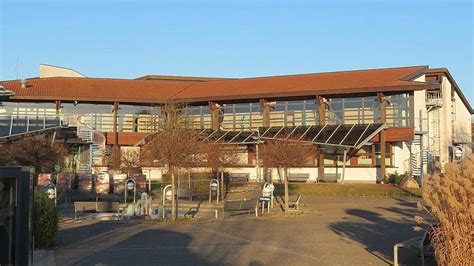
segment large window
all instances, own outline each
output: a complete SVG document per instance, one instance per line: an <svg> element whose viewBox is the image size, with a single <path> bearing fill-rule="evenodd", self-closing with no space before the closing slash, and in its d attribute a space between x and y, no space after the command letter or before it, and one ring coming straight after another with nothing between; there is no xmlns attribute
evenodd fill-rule
<svg viewBox="0 0 474 266"><path fill-rule="evenodd" d="M375 123L380 121L379 105L375 96L370 96L366 97L361 97L339 98L330 98L328 104L329 107L326 113L326 122L329 124L366 124Z"/></svg>
<svg viewBox="0 0 474 266"><path fill-rule="evenodd" d="M319 121L318 111L316 105L315 100L297 100L293 101L278 101L270 113L270 126L288 126L286 127L302 126L317 125Z"/></svg>
<svg viewBox="0 0 474 266"><path fill-rule="evenodd" d="M126 105L120 105L118 113L118 131L123 132L152 132L157 130L159 126L159 120L161 112L161 106L148 106Z"/></svg>
<svg viewBox="0 0 474 266"><path fill-rule="evenodd" d="M79 103L75 104L71 103L63 103L62 105L61 112L66 120L73 124L76 120L101 132L113 132L113 126L114 116L112 108L113 104L95 104ZM160 106L147 106L120 104L117 114L117 132L153 132L158 127L158 120L161 110Z"/></svg>
<svg viewBox="0 0 474 266"><path fill-rule="evenodd" d="M389 102L386 111L386 122L389 126L394 127L404 127L411 126L410 119L409 96L406 92L405 94L396 94L388 96Z"/></svg>
<svg viewBox="0 0 474 266"><path fill-rule="evenodd" d="M211 112L209 108L210 107L206 105L204 106L193 106L189 105L185 108L186 120L186 126L189 128L196 129L200 129L211 128Z"/></svg>
<svg viewBox="0 0 474 266"><path fill-rule="evenodd" d="M386 150L385 157L385 164L389 166L393 165L393 155L394 157L392 146L390 143L386 143L385 152ZM378 144L375 144L375 160L376 166L380 166L381 160L380 143L376 143Z"/></svg>
<svg viewBox="0 0 474 266"><path fill-rule="evenodd" d="M259 127L263 127L263 119L261 111L260 103L238 103L236 104L224 104L223 107L222 112L220 112L220 117L219 121L223 130L237 131L238 130L255 130Z"/></svg>
<svg viewBox="0 0 474 266"><path fill-rule="evenodd" d="M25 132L27 131L38 130L47 127L55 126L59 125L59 120L56 115L56 111L54 103L36 103L14 102L2 102L0 105L0 136Z"/></svg>

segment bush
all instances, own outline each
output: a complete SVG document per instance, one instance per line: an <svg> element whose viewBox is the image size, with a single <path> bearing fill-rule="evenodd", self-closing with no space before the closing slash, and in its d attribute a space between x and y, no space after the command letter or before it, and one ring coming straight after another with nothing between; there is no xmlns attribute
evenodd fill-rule
<svg viewBox="0 0 474 266"><path fill-rule="evenodd" d="M423 199L425 200L418 205L431 215L431 221L427 221L420 217L416 217L417 222L428 224L432 230L431 239L438 265L471 265L474 260L474 236L473 232L474 210L474 191L473 187L474 183L474 154L470 158L458 163L452 163L446 165L444 174L434 174L431 176L426 176L423 191Z"/></svg>
<svg viewBox="0 0 474 266"><path fill-rule="evenodd" d="M35 247L40 249L53 247L56 234L58 230L59 216L58 209L53 200L49 199L46 193L42 191L36 190L34 197L34 212L33 223L34 237Z"/></svg>
<svg viewBox="0 0 474 266"><path fill-rule="evenodd" d="M389 174L384 178L384 182L386 183L398 185L401 181L403 178L407 177L407 175L406 173L402 174L400 174L397 172Z"/></svg>

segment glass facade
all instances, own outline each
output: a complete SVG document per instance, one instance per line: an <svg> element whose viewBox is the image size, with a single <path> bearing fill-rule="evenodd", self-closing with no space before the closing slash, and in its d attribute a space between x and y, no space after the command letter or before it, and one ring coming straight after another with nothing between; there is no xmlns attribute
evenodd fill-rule
<svg viewBox="0 0 474 266"><path fill-rule="evenodd" d="M186 120L185 118L186 127L193 129L202 129L211 128L212 121L211 120L211 112L209 106L205 105L206 106L193 106L189 105L185 107L185 114Z"/></svg>
<svg viewBox="0 0 474 266"><path fill-rule="evenodd" d="M219 115L219 119L221 127L221 129L226 130L232 131L249 130L255 130L259 127L263 127L263 118L260 103L238 103L234 104L224 104Z"/></svg>
<svg viewBox="0 0 474 266"><path fill-rule="evenodd" d="M395 94L389 96L389 103L386 110L386 122L389 127L406 127L412 125L410 117L409 94L405 93L406 94Z"/></svg>
<svg viewBox="0 0 474 266"><path fill-rule="evenodd" d="M380 122L379 104L377 100L376 96L368 96L366 97L335 98L329 98L328 107L326 114L326 122L329 124L367 124L376 123Z"/></svg>
<svg viewBox="0 0 474 266"><path fill-rule="evenodd" d="M99 131L106 132L113 132L113 119L112 104L70 103L62 103L58 114L54 102L42 103L26 103L4 102L0 107L0 131L22 132L25 127L31 130L42 128L46 125L57 125L59 116L65 123L74 124L78 121ZM341 124L363 124L380 123L380 112L377 97L373 96L351 97L327 97L326 123L330 125ZM318 106L314 98L278 101L271 105L268 119L271 127L287 126L287 127L319 125L319 117ZM254 131L263 126L264 122L263 110L259 102L248 102L244 103L221 103L218 117L221 130L236 131ZM147 105L133 105L121 104L118 111L117 128L118 132L152 132L157 130L162 111L160 106ZM386 122L389 127L406 127L412 125L410 110L409 93L404 93L388 95L388 100ZM211 110L208 105L186 105L183 110L186 127L194 129L207 129L212 128Z"/></svg>
<svg viewBox="0 0 474 266"><path fill-rule="evenodd" d="M32 131L41 129L45 127L59 126L59 119L56 115L56 111L54 103L28 103L4 102L0 106L0 136L11 134L16 134L28 131Z"/></svg>
<svg viewBox="0 0 474 266"><path fill-rule="evenodd" d="M310 100L279 101L276 102L274 109L270 113L270 126L285 126L289 127L300 126L304 126L319 125L319 115L316 104L315 99Z"/></svg>

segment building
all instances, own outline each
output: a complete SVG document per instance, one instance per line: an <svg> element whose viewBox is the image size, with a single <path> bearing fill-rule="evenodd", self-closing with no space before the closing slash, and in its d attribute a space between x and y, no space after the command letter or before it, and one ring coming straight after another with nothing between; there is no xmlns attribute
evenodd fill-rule
<svg viewBox="0 0 474 266"><path fill-rule="evenodd" d="M419 179L427 172L436 170L436 162L445 163L466 157L471 152L472 132L471 123L472 107L447 69L420 66L250 78L215 78L149 75L135 79L89 78L73 70L44 65L40 66L40 77L21 80L1 81L0 141L13 141L27 134L37 134L60 129L59 138L71 145L70 170L86 173L96 169L107 173L107 163L104 156L114 144L123 148L139 146L149 134L156 132L156 121L162 111L160 106L171 100L186 103L184 110L188 127L203 134L241 147L242 159L239 164L228 170L231 174L247 176L252 181L268 176L257 163L259 144L271 139L294 136L317 145L318 151L313 162L290 171L307 177L310 182L328 175L339 176L345 181L376 183L389 173L407 173ZM159 168L148 167L144 173L159 176Z"/></svg>

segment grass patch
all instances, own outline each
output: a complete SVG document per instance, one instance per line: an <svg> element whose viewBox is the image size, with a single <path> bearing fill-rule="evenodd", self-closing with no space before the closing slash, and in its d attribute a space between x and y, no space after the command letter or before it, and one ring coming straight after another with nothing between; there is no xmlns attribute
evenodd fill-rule
<svg viewBox="0 0 474 266"><path fill-rule="evenodd" d="M404 190L396 186L389 184L320 184L289 184L289 193L292 194L311 195L320 196L359 196L364 197L373 196L396 197L421 197L421 189L416 189ZM284 189L283 184L275 184L277 193L283 193Z"/></svg>

